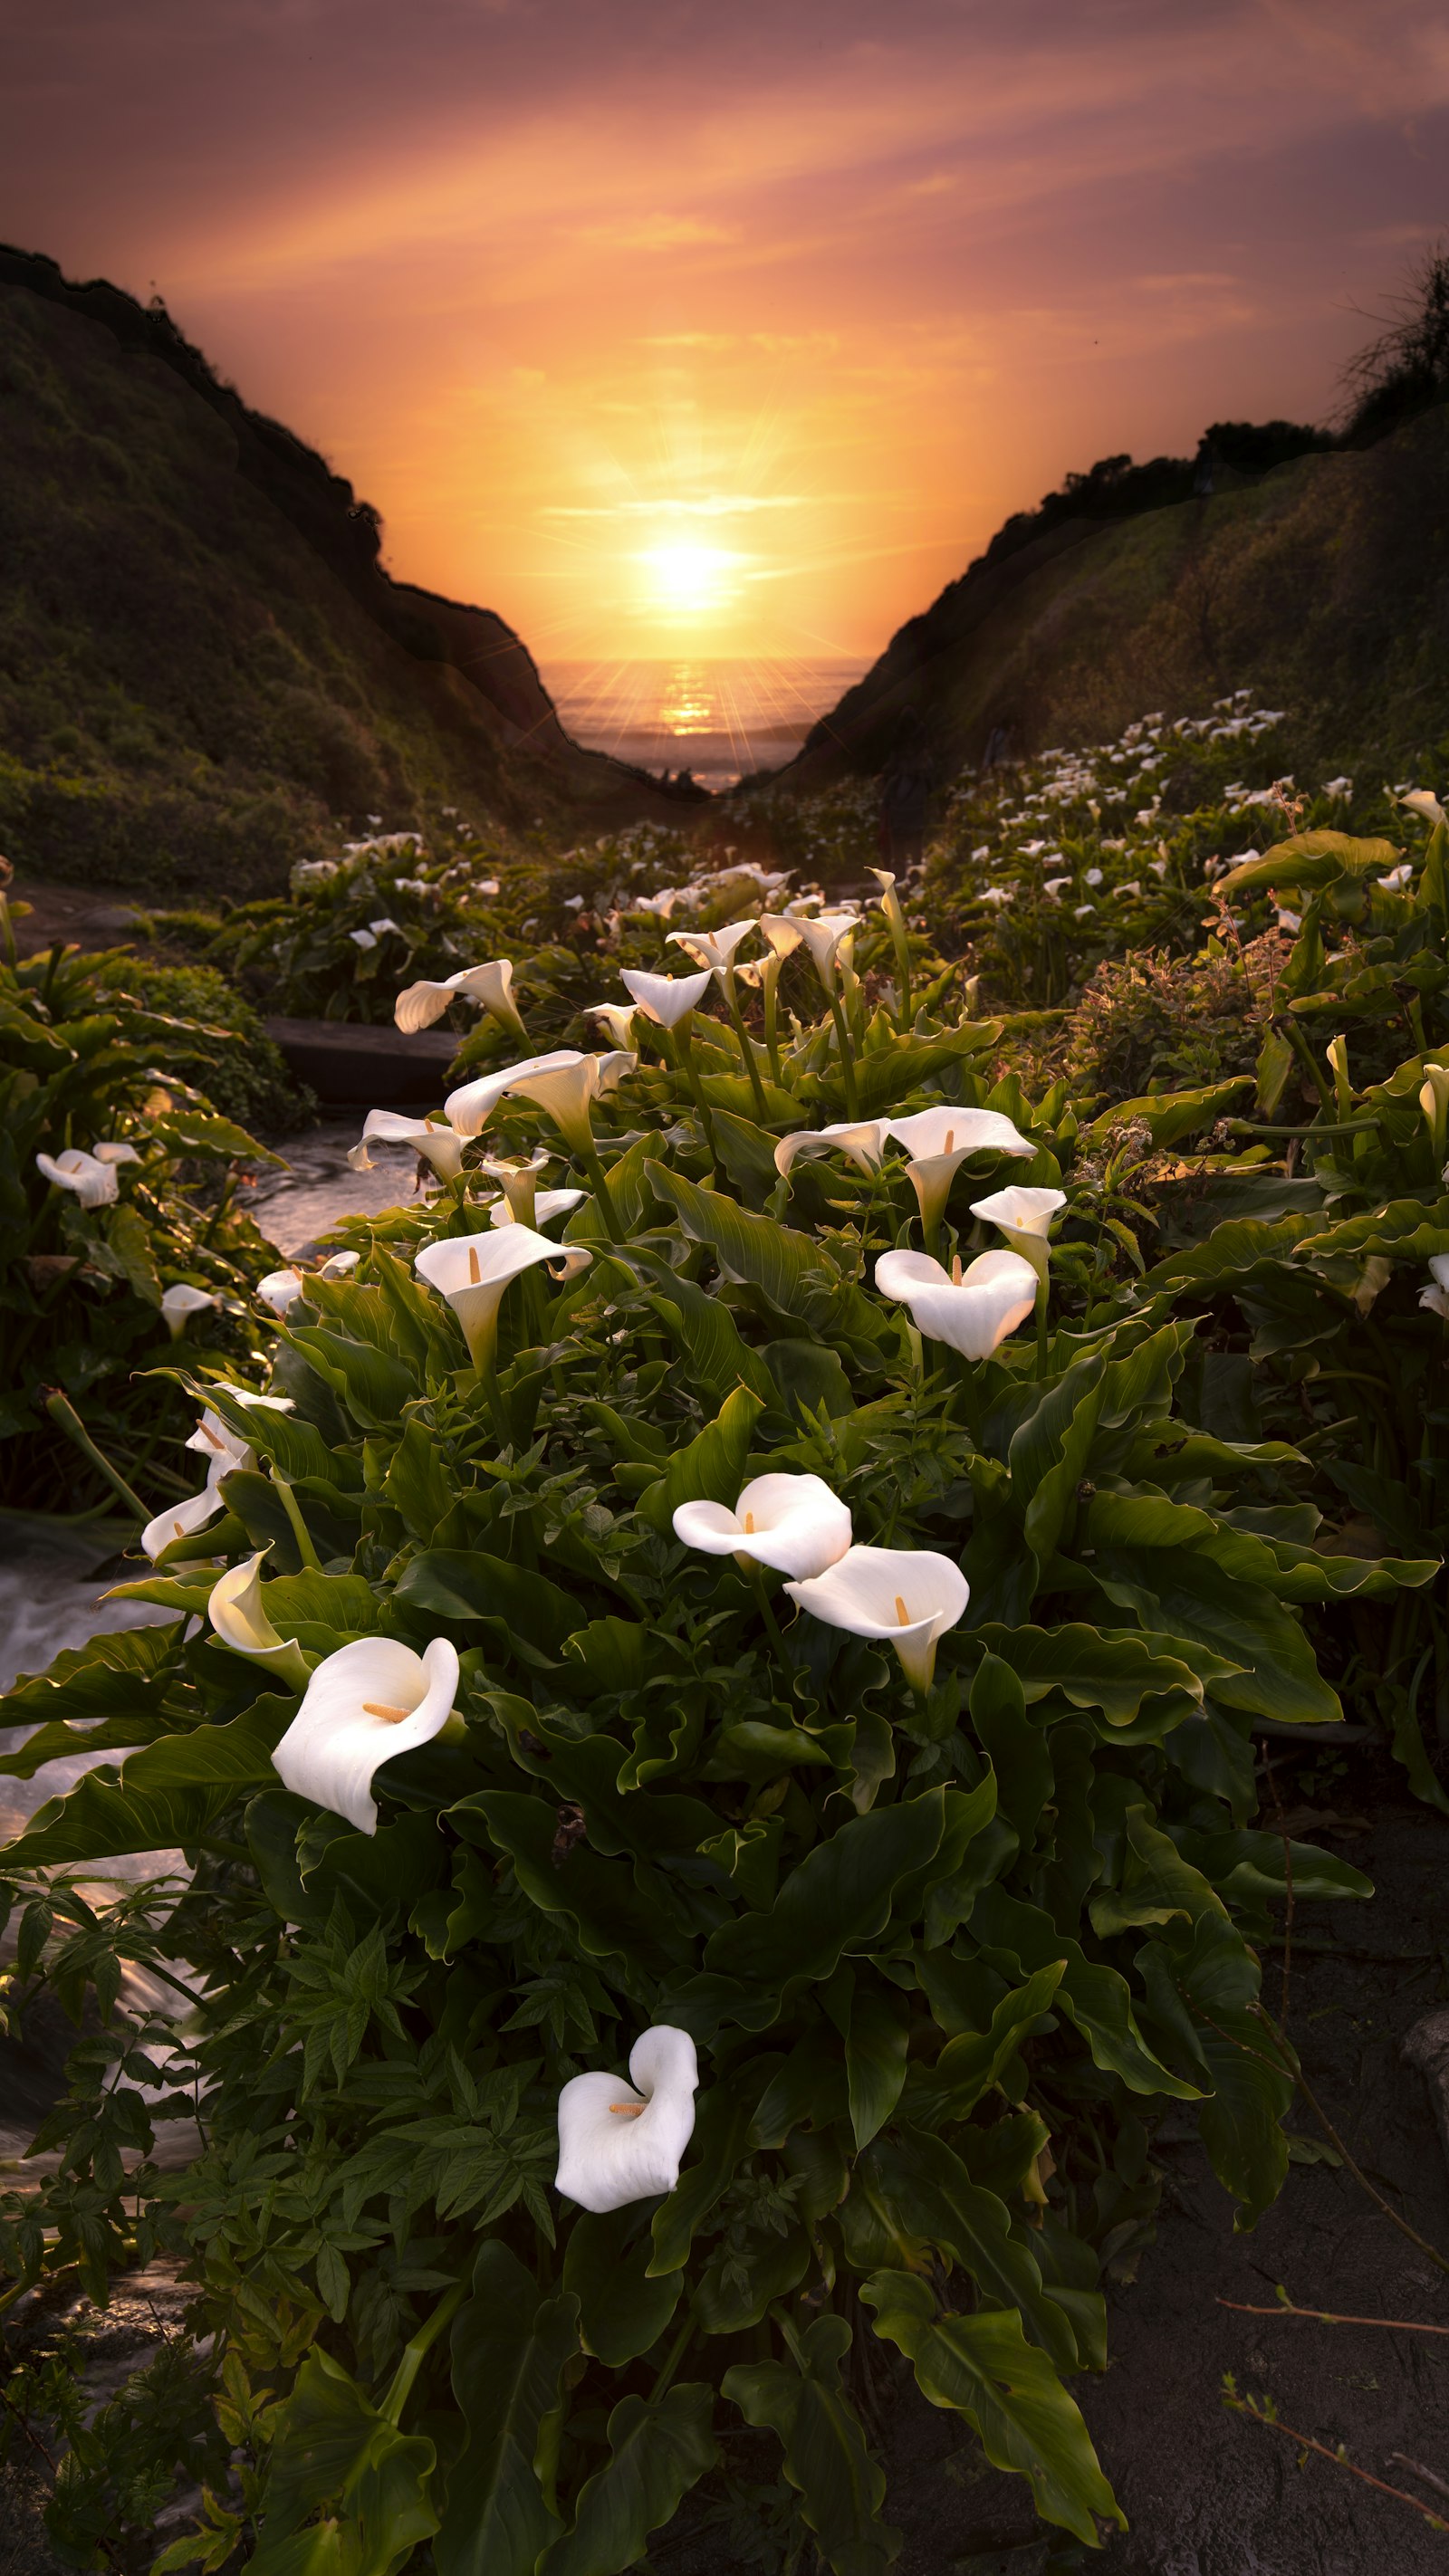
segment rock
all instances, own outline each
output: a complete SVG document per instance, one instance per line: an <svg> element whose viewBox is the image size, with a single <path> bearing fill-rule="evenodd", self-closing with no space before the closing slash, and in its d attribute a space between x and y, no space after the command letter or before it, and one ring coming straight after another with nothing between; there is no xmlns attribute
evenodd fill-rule
<svg viewBox="0 0 1449 2576"><path fill-rule="evenodd" d="M1427 2014L1414 2024L1404 2039L1401 2053L1405 2062L1423 2074L1445 2154L1449 2159L1449 2010L1441 2009Z"/></svg>

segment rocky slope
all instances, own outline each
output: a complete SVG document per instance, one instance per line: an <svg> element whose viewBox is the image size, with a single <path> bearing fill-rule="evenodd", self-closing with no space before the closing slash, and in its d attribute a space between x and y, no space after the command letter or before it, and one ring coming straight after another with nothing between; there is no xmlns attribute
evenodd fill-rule
<svg viewBox="0 0 1449 2576"><path fill-rule="evenodd" d="M1261 476L1121 520L1061 519L1001 561L982 560L898 632L876 665L817 726L778 784L806 794L925 755L939 776L1056 743L1108 739L1146 709L1199 713L1219 694L1243 685L1292 714L1291 756L1352 765L1359 756L1402 768L1449 729L1449 410L1439 406L1364 450L1304 455Z"/></svg>
<svg viewBox="0 0 1449 2576"><path fill-rule="evenodd" d="M567 738L525 646L500 617L391 580L380 565L378 516L288 430L250 411L165 316L102 282L71 287L51 261L0 249L0 847L30 872L171 894L264 891L278 884L290 862L366 827L370 815L397 829L453 803L475 820L529 826L539 815L568 836L647 814L680 818L690 801Z"/></svg>

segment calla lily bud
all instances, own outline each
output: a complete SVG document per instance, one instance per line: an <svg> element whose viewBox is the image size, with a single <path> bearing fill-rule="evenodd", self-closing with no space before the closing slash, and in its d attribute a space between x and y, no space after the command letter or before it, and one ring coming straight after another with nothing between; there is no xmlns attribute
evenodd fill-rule
<svg viewBox="0 0 1449 2576"><path fill-rule="evenodd" d="M627 969L621 971L621 977L639 1010L658 1026L671 1030L686 1020L703 999L712 979L710 967L697 974L678 977Z"/></svg>
<svg viewBox="0 0 1449 2576"><path fill-rule="evenodd" d="M527 1034L512 994L513 966L506 958L470 967L440 981L419 980L398 994L394 1010L395 1023L401 1031L412 1033L434 1024L457 995L466 996L515 1035Z"/></svg>
<svg viewBox="0 0 1449 2576"><path fill-rule="evenodd" d="M938 1639L962 1618L969 1599L969 1585L954 1560L934 1551L881 1548L856 1545L818 1577L784 1586L797 1605L831 1626L893 1645L910 1684L923 1694L931 1687Z"/></svg>
<svg viewBox="0 0 1449 2576"><path fill-rule="evenodd" d="M1036 1150L1003 1113L941 1105L890 1122L890 1135L907 1149L907 1171L917 1192L923 1227L929 1240L939 1226L955 1173L969 1156L985 1152L1030 1157Z"/></svg>
<svg viewBox="0 0 1449 2576"><path fill-rule="evenodd" d="M577 1275L590 1261L593 1255L584 1246L563 1246L516 1221L488 1234L443 1238L424 1247L414 1261L414 1271L450 1303L458 1317L475 1367L482 1370L490 1363L496 1343L498 1311L510 1280L536 1264L544 1264L562 1281Z"/></svg>
<svg viewBox="0 0 1449 2576"><path fill-rule="evenodd" d="M205 1309L215 1309L219 1303L218 1295L198 1289L189 1283L179 1282L166 1287L160 1302L160 1311L172 1338L180 1337L188 1317Z"/></svg>
<svg viewBox="0 0 1449 2576"><path fill-rule="evenodd" d="M874 1281L881 1294L906 1302L923 1337L944 1343L972 1361L984 1360L1032 1313L1037 1293L1037 1274L1031 1263L1014 1251L990 1251L977 1256L964 1270L957 1255L950 1273L933 1256L908 1250L892 1250L878 1258Z"/></svg>
<svg viewBox="0 0 1449 2576"><path fill-rule="evenodd" d="M1066 1194L1059 1190L1012 1184L972 1205L972 1214L997 1226L1012 1250L1031 1262L1043 1285L1048 1277L1048 1236L1052 1220L1066 1204Z"/></svg>
<svg viewBox="0 0 1449 2576"><path fill-rule="evenodd" d="M630 2081L602 2072L582 2073L564 2086L558 2103L559 2157L555 2186L561 2194L596 2215L671 2191L677 2186L680 2161L694 2131L698 2065L695 2045L688 2033L667 2024L647 2028L635 2045L628 2060Z"/></svg>
<svg viewBox="0 0 1449 2576"><path fill-rule="evenodd" d="M220 1642L234 1652L250 1657L275 1675L284 1687L305 1690L310 1672L298 1642L281 1638L262 1605L260 1569L269 1550L263 1549L240 1565L225 1571L213 1586L208 1605L209 1621Z"/></svg>
<svg viewBox="0 0 1449 2576"><path fill-rule="evenodd" d="M860 1171L870 1177L880 1171L886 1143L891 1132L889 1119L882 1119L832 1124L819 1131L802 1130L781 1139L774 1148L775 1167L782 1177L787 1176L796 1158L813 1158L833 1152L841 1153Z"/></svg>
<svg viewBox="0 0 1449 2576"><path fill-rule="evenodd" d="M716 1555L732 1554L799 1579L819 1574L847 1552L853 1536L850 1510L820 1477L810 1474L773 1473L753 1480L742 1489L733 1511L716 1502L695 1499L678 1506L673 1516L674 1535L684 1544Z"/></svg>
<svg viewBox="0 0 1449 2576"><path fill-rule="evenodd" d="M83 1207L92 1208L115 1203L119 1195L118 1175L114 1160L68 1147L56 1159L42 1152L35 1155L36 1167L50 1183L72 1193Z"/></svg>
<svg viewBox="0 0 1449 2576"><path fill-rule="evenodd" d="M368 1113L360 1143L349 1151L346 1159L353 1170L363 1172L375 1168L367 1148L374 1142L407 1146L427 1162L440 1180L453 1180L461 1172L463 1141L452 1126L430 1119L415 1119L393 1111L374 1109Z"/></svg>
<svg viewBox="0 0 1449 2576"><path fill-rule="evenodd" d="M459 1678L458 1650L446 1639L434 1639L420 1656L400 1640L376 1635L354 1639L322 1660L311 1673L299 1711L273 1753L273 1765L287 1789L344 1818L367 1835L377 1832L378 1812L371 1785L376 1768L394 1756L417 1749L449 1730Z"/></svg>

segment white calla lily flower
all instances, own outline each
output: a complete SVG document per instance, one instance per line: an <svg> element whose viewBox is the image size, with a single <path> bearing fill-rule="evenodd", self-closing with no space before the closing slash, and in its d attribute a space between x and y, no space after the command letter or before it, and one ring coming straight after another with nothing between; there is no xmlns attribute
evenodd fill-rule
<svg viewBox="0 0 1449 2576"><path fill-rule="evenodd" d="M145 1555L152 1561L178 1538L191 1536L209 1523L226 1507L219 1491L219 1479L235 1466L251 1462L251 1453L243 1449L238 1455L217 1463L203 1490L198 1494L167 1506L148 1523L141 1533L140 1544Z"/></svg>
<svg viewBox="0 0 1449 2576"><path fill-rule="evenodd" d="M139 1164L142 1158L137 1149L129 1142L112 1140L97 1141L92 1150L97 1160L116 1166L132 1163Z"/></svg>
<svg viewBox="0 0 1449 2576"><path fill-rule="evenodd" d="M375 1834L379 1818L371 1783L378 1767L394 1756L417 1749L448 1731L459 1681L459 1655L450 1641L434 1638L421 1656L397 1638L371 1636L356 1638L324 1658L310 1674L300 1708L272 1755L273 1766L289 1790L344 1818L364 1834Z"/></svg>
<svg viewBox="0 0 1449 2576"><path fill-rule="evenodd" d="M440 1180L453 1180L462 1169L463 1140L452 1126L429 1118L419 1119L384 1109L374 1109L368 1113L360 1142L346 1154L350 1168L361 1173L375 1168L368 1150L371 1143L407 1146L426 1161Z"/></svg>
<svg viewBox="0 0 1449 2576"><path fill-rule="evenodd" d="M1398 800L1406 808L1414 812L1434 826L1442 825L1449 819L1441 802L1431 791L1416 788L1401 795Z"/></svg>
<svg viewBox="0 0 1449 2576"><path fill-rule="evenodd" d="M564 1049L524 1059L462 1085L444 1098L444 1113L449 1123L461 1137L470 1138L481 1133L499 1102L508 1094L516 1078L526 1074L552 1071L584 1061L580 1050Z"/></svg>
<svg viewBox="0 0 1449 2576"><path fill-rule="evenodd" d="M504 1227L520 1223L538 1228L558 1217L568 1214L583 1201L587 1194L576 1186L534 1193L532 1209L524 1214L516 1210L507 1194L494 1201L486 1202L491 1227Z"/></svg>
<svg viewBox="0 0 1449 2576"><path fill-rule="evenodd" d="M798 1606L830 1625L893 1645L908 1680L922 1693L931 1688L938 1638L961 1620L969 1599L969 1585L955 1561L935 1551L854 1546L822 1574L807 1581L786 1583L785 1590Z"/></svg>
<svg viewBox="0 0 1449 2576"><path fill-rule="evenodd" d="M205 1309L216 1309L220 1302L218 1294L204 1291L188 1283L178 1282L166 1287L160 1302L160 1311L172 1338L180 1337L188 1317Z"/></svg>
<svg viewBox="0 0 1449 2576"><path fill-rule="evenodd" d="M838 910L825 912L814 918L800 917L797 924L802 942L808 950L824 992L832 998L839 994L841 967L848 967L858 920L853 913Z"/></svg>
<svg viewBox="0 0 1449 2576"><path fill-rule="evenodd" d="M535 1223L538 1175L554 1158L546 1149L539 1148L527 1159L487 1156L479 1158L478 1170L501 1183L504 1200L514 1219L532 1227ZM492 1215L490 1222L500 1223L508 1220Z"/></svg>
<svg viewBox="0 0 1449 2576"><path fill-rule="evenodd" d="M668 943L679 945L719 979L721 986L727 989L737 950L759 925L756 916L734 922L711 933L692 931L666 934Z"/></svg>
<svg viewBox="0 0 1449 2576"><path fill-rule="evenodd" d="M615 1051L628 1051L632 1047L636 1009L634 1005L624 1005L606 1002L585 1007L584 1015L596 1019L608 1035Z"/></svg>
<svg viewBox="0 0 1449 2576"><path fill-rule="evenodd" d="M638 1059L625 1050L602 1055L578 1055L571 1064L535 1068L518 1076L509 1086L510 1095L530 1100L550 1117L571 1148L587 1159L593 1155L593 1137L590 1113L594 1101L614 1089L624 1073L633 1069Z"/></svg>
<svg viewBox="0 0 1449 2576"><path fill-rule="evenodd" d="M802 944L802 927L799 921L788 917L767 915L760 918L757 925L775 960L781 962Z"/></svg>
<svg viewBox="0 0 1449 2576"><path fill-rule="evenodd" d="M455 997L466 997L515 1034L527 1035L512 992L513 968L511 960L501 959L466 968L443 980L418 980L398 994L394 1008L394 1021L400 1030L410 1034L428 1027L439 1019Z"/></svg>
<svg viewBox="0 0 1449 2576"><path fill-rule="evenodd" d="M949 1272L931 1255L902 1249L881 1254L875 1269L875 1284L880 1294L906 1302L923 1337L944 1343L972 1361L983 1360L1033 1312L1037 1293L1037 1272L1018 1252L994 1250L979 1255L963 1270L958 1254Z"/></svg>
<svg viewBox="0 0 1449 2576"><path fill-rule="evenodd" d="M862 1173L873 1177L881 1169L885 1148L891 1133L890 1120L882 1119L832 1124L820 1130L800 1130L779 1140L774 1150L776 1171L784 1178L797 1158L813 1158L839 1151Z"/></svg>
<svg viewBox="0 0 1449 2576"><path fill-rule="evenodd" d="M971 1155L984 1152L1029 1157L1036 1151L1004 1114L976 1108L957 1108L943 1104L889 1122L891 1135L908 1153L907 1171L917 1192L923 1226L929 1240L940 1224L956 1171Z"/></svg>
<svg viewBox="0 0 1449 2576"><path fill-rule="evenodd" d="M1449 1255L1430 1256L1431 1284L1421 1290L1418 1302L1421 1308L1438 1313L1444 1320L1449 1321Z"/></svg>
<svg viewBox="0 0 1449 2576"><path fill-rule="evenodd" d="M1011 1184L972 1204L972 1214L997 1226L1011 1249L1030 1261L1044 1285L1048 1276L1048 1238L1052 1220L1068 1202L1062 1190Z"/></svg>
<svg viewBox="0 0 1449 2576"><path fill-rule="evenodd" d="M437 1239L415 1257L414 1272L450 1303L459 1320L475 1367L481 1370L489 1364L496 1343L498 1311L509 1281L536 1264L545 1264L561 1282L576 1276L593 1258L586 1246L562 1246L517 1220L487 1233Z"/></svg>
<svg viewBox="0 0 1449 2576"><path fill-rule="evenodd" d="M672 1030L688 1017L702 1000L712 981L712 970L707 966L695 975L674 977L632 969L621 970L621 976L638 1009L656 1025Z"/></svg>
<svg viewBox="0 0 1449 2576"><path fill-rule="evenodd" d="M604 2072L587 2072L569 2080L558 2101L559 2157L555 2186L564 2197L597 2215L674 2190L678 2181L680 2161L693 2133L698 2072L696 2046L688 2033L669 2025L655 2025L643 2032L629 2055L629 2080Z"/></svg>
<svg viewBox="0 0 1449 2576"><path fill-rule="evenodd" d="M269 1550L264 1548L242 1563L225 1571L213 1586L208 1603L208 1619L219 1641L234 1652L248 1656L275 1674L285 1688L304 1690L310 1671L298 1642L281 1638L262 1605L260 1569Z"/></svg>
<svg viewBox="0 0 1449 2576"><path fill-rule="evenodd" d="M71 1147L64 1150L57 1159L39 1151L34 1158L42 1176L54 1185L72 1193L83 1207L92 1208L115 1203L119 1195L118 1173L114 1161Z"/></svg>
<svg viewBox="0 0 1449 2576"><path fill-rule="evenodd" d="M695 1500L682 1503L673 1514L674 1535L684 1544L715 1555L733 1554L799 1579L819 1574L844 1554L852 1542L851 1511L822 1479L812 1474L772 1473L752 1480L742 1489L733 1510L713 1501Z"/></svg>
<svg viewBox="0 0 1449 2576"><path fill-rule="evenodd" d="M267 1305L279 1318L285 1316L291 1305L303 1294L305 1285L303 1274L293 1266L289 1265L266 1275L259 1281L255 1292L259 1300Z"/></svg>

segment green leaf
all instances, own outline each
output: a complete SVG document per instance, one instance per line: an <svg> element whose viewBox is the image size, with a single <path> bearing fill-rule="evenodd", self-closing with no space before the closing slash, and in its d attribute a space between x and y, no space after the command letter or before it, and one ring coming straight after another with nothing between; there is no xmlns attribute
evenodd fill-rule
<svg viewBox="0 0 1449 2576"><path fill-rule="evenodd" d="M1393 843L1381 838L1362 839L1326 829L1293 835L1262 856L1234 867L1221 881L1221 891L1234 897L1268 889L1322 889L1348 878L1357 879L1393 869L1400 855Z"/></svg>
<svg viewBox="0 0 1449 2576"><path fill-rule="evenodd" d="M930 2286L909 2273L883 2271L861 2285L861 2300L875 2311L875 2332L905 2352L928 2403L961 2412L973 2425L993 2466L1026 2476L1039 2514L1095 2548L1099 2544L1096 2517L1109 2518L1125 2529L1125 2519L1102 2472L1084 2422L1045 2353L1026 2342L1016 2310L937 2315Z"/></svg>
<svg viewBox="0 0 1449 2576"><path fill-rule="evenodd" d="M907 2113L913 2124L928 2131L965 2119L986 2092L1001 2081L1023 2043L1050 2010L1067 1963L1057 1961L1038 1968L1023 1986L1011 1990L996 2006L986 2032L965 2031L948 2040L931 2069L912 2079L906 2098Z"/></svg>
<svg viewBox="0 0 1449 2576"><path fill-rule="evenodd" d="M161 1852L197 1843L247 1788L275 1780L270 1754L295 1709L270 1695L232 1723L161 1738L132 1755L116 1776L107 1765L87 1773L67 1795L47 1800L2 1855L15 1865L62 1864L142 1852Z"/></svg>
<svg viewBox="0 0 1449 2576"><path fill-rule="evenodd" d="M615 2407L608 2420L609 2461L584 2484L576 2502L574 2527L548 2549L539 2563L539 2576L621 2576L643 2557L650 2533L671 2520L683 2496L715 2466L718 2454L712 2430L713 2390L702 2384L682 2383L654 2401L630 2394Z"/></svg>
<svg viewBox="0 0 1449 2576"><path fill-rule="evenodd" d="M176 1682L182 1623L162 1623L96 1636L80 1648L63 1651L41 1676L22 1676L0 1700L0 1716L7 1727L34 1727L20 1749L0 1758L0 1772L28 1778L46 1761L81 1751L98 1751L138 1744L165 1730L167 1700Z"/></svg>
<svg viewBox="0 0 1449 2576"><path fill-rule="evenodd" d="M741 1917L717 1930L705 1948L706 1970L766 1987L828 1979L844 1951L866 1951L885 1929L898 1888L933 1860L947 1823L943 1792L939 1790L852 1818L812 1851L784 1882L770 1914Z"/></svg>
<svg viewBox="0 0 1449 2576"><path fill-rule="evenodd" d="M685 1500L706 1499L733 1506L744 1480L744 1470L756 1424L763 1409L760 1398L742 1385L729 1395L717 1416L686 1447L671 1456L664 1474L646 1489L637 1506L640 1515L663 1535L672 1536L672 1514Z"/></svg>
<svg viewBox="0 0 1449 2576"><path fill-rule="evenodd" d="M640 2231L637 2205L600 2215L585 2213L574 2222L565 2251L562 2287L578 2299L582 2346L612 2370L621 2369L648 2352L670 2322L684 2283L680 2270L655 2275L648 2269L654 2250L650 2233Z"/></svg>
<svg viewBox="0 0 1449 2576"><path fill-rule="evenodd" d="M560 2530L560 2519L546 2502L534 2465L545 2420L558 2403L561 2374L578 2350L578 2305L572 2293L546 2297L534 2277L500 2239L482 2243L474 2265L471 2299L454 2320L451 2345L453 2394L466 2427L466 2444L450 2473L445 2515L433 2549L439 2576L531 2576L541 2554Z"/></svg>
<svg viewBox="0 0 1449 2576"><path fill-rule="evenodd" d="M989 1653L983 1657L972 1680L969 1703L972 1727L990 1760L996 1778L998 1808L1014 1828L1024 1848L1030 1846L1041 1811L1052 1795L1055 1783L1051 1758L1042 1729L1028 1720L1022 1682L1008 1663Z"/></svg>
<svg viewBox="0 0 1449 2576"><path fill-rule="evenodd" d="M1204 1650L1194 1644L1185 1654L1173 1654L1173 1639L1097 1627L1081 1622L1067 1622L1050 1630L985 1623L976 1633L991 1654L1010 1666L1020 1682L1028 1708L1050 1693L1059 1693L1073 1709L1098 1709L1113 1729L1128 1729L1148 1709L1161 1732L1202 1708L1204 1681L1230 1677L1239 1668L1220 1657L1210 1657L1204 1670Z"/></svg>
<svg viewBox="0 0 1449 2576"><path fill-rule="evenodd" d="M1118 1104L1101 1114L1082 1133L1092 1143L1105 1142L1112 1130L1139 1124L1147 1126L1153 1148L1161 1150L1221 1118L1243 1093L1252 1088L1252 1076L1242 1076L1191 1090L1135 1098Z"/></svg>
<svg viewBox="0 0 1449 2576"><path fill-rule="evenodd" d="M539 1651L551 1643L561 1642L584 1624L585 1612L581 1604L541 1574L479 1550L427 1549L411 1560L398 1583L396 1597L411 1607L463 1622L486 1620L504 1631L510 1644L525 1649L525 1659L539 1663L557 1660Z"/></svg>
<svg viewBox="0 0 1449 2576"><path fill-rule="evenodd" d="M1104 1364L1099 1357L1077 1363L1056 1385L1045 1392L1015 1432L1008 1453L1013 1502L1024 1509L1024 1534L1028 1545L1042 1562L1048 1561L1077 1517L1077 1491L1093 1446L1101 1404Z"/></svg>
<svg viewBox="0 0 1449 2576"><path fill-rule="evenodd" d="M1053 2004L1074 2022L1086 2039L1095 2064L1115 2074L1136 2093L1170 2093L1177 2098L1194 2098L1197 2088L1174 2076L1148 2048L1137 2023L1126 1981L1112 1968L1088 1961L1079 1944L1060 1933L1050 1916L993 1885L982 1891L972 1909L971 1928L983 1951L1003 1974L1014 1975L1065 1962Z"/></svg>
<svg viewBox="0 0 1449 2576"><path fill-rule="evenodd" d="M772 2430L782 2443L784 2473L801 2498L802 2516L834 2576L882 2576L898 2554L902 2535L880 2519L886 2482L840 2379L840 2364L852 2341L849 2322L834 2314L818 2317L799 2337L792 2360L734 2365L723 2377L722 2392L754 2428Z"/></svg>
<svg viewBox="0 0 1449 2576"><path fill-rule="evenodd" d="M1064 2310L1045 2293L1033 2251L1013 2234L1006 2204L974 2180L964 2162L944 2140L905 2132L878 2143L856 2169L855 2190L888 2214L891 2234L898 2240L933 2243L952 2262L968 2272L985 2304L1016 2308L1027 2330L1061 2370L1074 2370L1080 2359L1074 2330ZM850 2219L847 2206L846 2235L849 2249Z"/></svg>
<svg viewBox="0 0 1449 2576"><path fill-rule="evenodd" d="M727 1278L755 1287L777 1311L808 1323L818 1323L831 1303L837 1276L809 1236L781 1226L768 1216L753 1214L719 1193L703 1189L661 1163L649 1166L649 1179L658 1196L677 1213L688 1237L709 1246Z"/></svg>
<svg viewBox="0 0 1449 2576"><path fill-rule="evenodd" d="M296 2562L291 2544L305 2515L340 2500L349 2564L357 2576L397 2576L415 2549L439 2529L427 2492L436 2457L433 2443L425 2437L404 2435L374 2408L364 2393L332 2357L315 2345L306 2355L270 2449L259 2545L248 2565L262 2576L280 2576Z"/></svg>
<svg viewBox="0 0 1449 2576"><path fill-rule="evenodd" d="M846 2043L846 2065L850 2116L857 2149L863 2149L876 2137L896 2108L906 2077L908 2026L903 2000L894 1991L858 1981L851 2001Z"/></svg>
<svg viewBox="0 0 1449 2576"><path fill-rule="evenodd" d="M109 1208L105 1218L106 1237L136 1295L153 1308L161 1308L162 1285L152 1247L150 1230L138 1209L125 1202Z"/></svg>

